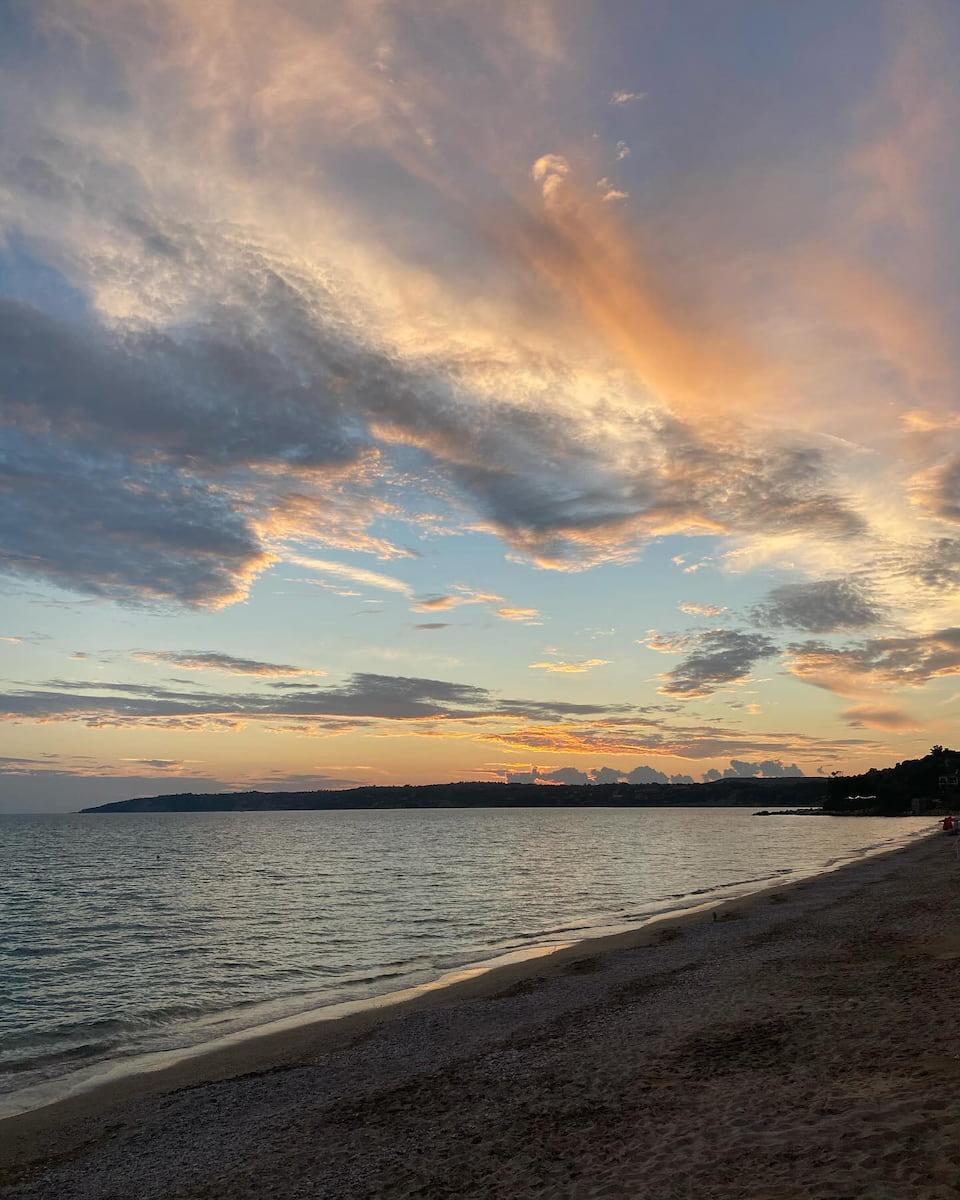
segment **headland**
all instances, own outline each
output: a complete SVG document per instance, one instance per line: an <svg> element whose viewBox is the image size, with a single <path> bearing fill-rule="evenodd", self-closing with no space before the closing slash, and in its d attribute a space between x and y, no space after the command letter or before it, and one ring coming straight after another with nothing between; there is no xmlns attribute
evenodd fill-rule
<svg viewBox="0 0 960 1200"><path fill-rule="evenodd" d="M588 807L719 807L782 804L818 806L825 801L829 790L824 778L791 777L779 778L748 778L738 777L697 784L621 783L588 785L474 782L270 792L184 793L135 798L83 809L84 813L243 811L278 811L525 807L540 808Z"/></svg>

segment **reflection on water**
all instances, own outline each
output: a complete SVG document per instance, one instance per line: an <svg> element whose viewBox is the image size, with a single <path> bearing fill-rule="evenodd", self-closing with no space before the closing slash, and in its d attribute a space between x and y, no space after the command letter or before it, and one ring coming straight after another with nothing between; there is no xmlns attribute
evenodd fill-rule
<svg viewBox="0 0 960 1200"><path fill-rule="evenodd" d="M5 884L0 902L0 969L5 995L0 1017L0 1090L9 1090L107 1057L202 1041L239 1026L326 1004L395 991L508 951L575 939L708 898L752 890L781 873L810 873L874 847L902 841L930 828L929 819L754 818L746 809L490 809L365 812L71 815L0 818L0 866Z"/></svg>

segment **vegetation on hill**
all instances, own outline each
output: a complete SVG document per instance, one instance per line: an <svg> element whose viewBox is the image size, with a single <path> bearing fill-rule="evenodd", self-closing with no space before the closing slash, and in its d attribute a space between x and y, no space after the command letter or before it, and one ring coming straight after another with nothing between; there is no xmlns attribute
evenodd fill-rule
<svg viewBox="0 0 960 1200"><path fill-rule="evenodd" d="M825 799L827 788L824 778L785 777L781 778L727 778L704 784L656 784L548 785L483 782L470 782L398 787L362 787L354 789L298 792L243 792L212 794L188 793L131 799L81 810L87 813L300 810L521 807L601 807L783 805L819 806Z"/></svg>
<svg viewBox="0 0 960 1200"><path fill-rule="evenodd" d="M954 806L960 803L960 791L956 783L960 762L960 752L937 745L924 758L903 761L890 768L872 769L861 775L844 776L836 773L830 777L827 798L824 803L825 811L837 814L869 811L881 815L896 815L912 811L914 799L921 802L921 812Z"/></svg>

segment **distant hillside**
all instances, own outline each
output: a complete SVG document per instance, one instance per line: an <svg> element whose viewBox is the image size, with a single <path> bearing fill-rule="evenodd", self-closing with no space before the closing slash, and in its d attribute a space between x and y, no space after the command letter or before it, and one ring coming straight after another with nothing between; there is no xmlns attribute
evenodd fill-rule
<svg viewBox="0 0 960 1200"><path fill-rule="evenodd" d="M910 812L915 799L923 802L922 811L943 807L957 806L960 801L960 789L957 784L960 767L960 752L935 745L928 755L920 759L903 761L890 768L872 769L863 774L850 776L831 776L828 786L828 796L824 804L826 811L838 814L867 811L881 815L893 815Z"/></svg>
<svg viewBox="0 0 960 1200"><path fill-rule="evenodd" d="M703 784L660 784L548 785L478 782L392 787L363 787L337 791L325 790L298 792L243 792L212 794L185 793L132 799L83 809L83 813L308 810L356 810L442 808L535 807L760 806L776 805L819 806L827 796L827 781L821 778L731 778Z"/></svg>

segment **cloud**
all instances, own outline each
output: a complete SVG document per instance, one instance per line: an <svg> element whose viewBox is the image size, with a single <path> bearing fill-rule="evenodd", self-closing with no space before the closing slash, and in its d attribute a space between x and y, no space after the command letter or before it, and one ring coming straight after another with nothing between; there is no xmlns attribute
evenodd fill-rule
<svg viewBox="0 0 960 1200"><path fill-rule="evenodd" d="M668 776L664 773L656 769L646 765L641 765L630 771L625 777L626 781L632 784L647 784L651 783L666 784L668 781Z"/></svg>
<svg viewBox="0 0 960 1200"><path fill-rule="evenodd" d="M55 584L117 599L175 599L195 605L217 607L245 596L252 579L272 561L245 513L229 492L188 481L163 463L142 463L134 472L124 459L96 447L60 444L6 428L0 450L0 567L17 574L40 576ZM70 496L69 513L63 514L64 496Z"/></svg>
<svg viewBox="0 0 960 1200"><path fill-rule="evenodd" d="M444 629L449 627L449 623L445 622L428 622L424 623L419 623L414 625L414 628L418 630L435 630Z"/></svg>
<svg viewBox="0 0 960 1200"><path fill-rule="evenodd" d="M165 771L178 771L194 762L195 760L147 758L122 758L122 762L132 763L138 766L143 766Z"/></svg>
<svg viewBox="0 0 960 1200"><path fill-rule="evenodd" d="M922 723L903 710L896 708L865 704L853 706L841 712L841 718L854 727L866 727L897 731L914 731L922 729Z"/></svg>
<svg viewBox="0 0 960 1200"><path fill-rule="evenodd" d="M567 767L538 772L538 779L542 782L572 785L586 785L591 782L590 778L585 772L573 767Z"/></svg>
<svg viewBox="0 0 960 1200"><path fill-rule="evenodd" d="M680 602L677 607L683 612L690 615L713 616L719 616L728 610L726 607L718 605L705 603L685 602Z"/></svg>
<svg viewBox="0 0 960 1200"><path fill-rule="evenodd" d="M604 767L584 771L574 767L565 767L550 769L533 768L529 771L517 772L506 769L502 772L509 783L557 783L582 786L626 782L634 784L657 783L667 784L670 780L666 774L648 766L640 766L628 772Z"/></svg>
<svg viewBox="0 0 960 1200"><path fill-rule="evenodd" d="M512 771L507 766L499 769L508 782L524 783L537 782L548 782L581 785L609 785L623 782L634 785L660 784L680 784L691 785L695 782L692 776L680 773L671 775L645 763L630 770L606 767L592 768L587 771L572 767L545 769L534 767L526 771ZM795 764L786 765L779 760L767 760L757 763L733 760L730 767L722 772L712 768L703 775L704 781L726 778L765 778L804 777L804 772Z"/></svg>
<svg viewBox="0 0 960 1200"><path fill-rule="evenodd" d="M139 661L173 666L181 669L201 671L217 671L240 675L261 676L277 676L326 675L325 671L257 661L214 652L185 651L181 652L163 651L139 651L131 656Z"/></svg>
<svg viewBox="0 0 960 1200"><path fill-rule="evenodd" d="M723 777L729 778L736 777L750 778L759 777L768 778L791 777L802 777L804 773L801 768L794 764L785 765L781 760L768 760L757 762L744 761L732 759L729 768L723 772Z"/></svg>
<svg viewBox="0 0 960 1200"><path fill-rule="evenodd" d="M630 147L623 141L618 141L616 144L615 158L620 161L628 157L631 152Z"/></svg>
<svg viewBox="0 0 960 1200"><path fill-rule="evenodd" d="M619 222L621 188L596 189L565 122L583 107L575 13L545 5L455 5L444 21L424 22L401 6L333 4L323 21L303 3L213 5L134 0L119 19L109 6L80 1L55 8L21 5L10 22L11 60L0 103L3 234L55 280L54 299L8 298L0 315L0 379L5 415L0 536L6 570L98 596L216 607L243 599L255 578L290 549L320 544L388 556L396 550L371 533L409 468L429 477L457 513L450 524L486 529L539 565L563 570L634 559L653 537L683 534L767 545L791 538L863 554L876 515L844 468L850 456L835 443L794 428L829 388L817 377L795 404L795 359L824 361L791 345L802 325L819 348L851 333L797 311L778 246L798 208L804 248L824 210L775 202L803 177L819 182L838 160L856 177L856 193L816 186L864 218L913 229L925 185L911 164L936 169L950 87L917 87L928 53L942 66L937 40L914 35L894 70L892 118L878 120L852 168L849 148L827 137L815 163L801 153L793 175L750 158L765 135L801 150L812 140L785 122L790 94L765 122L747 123L736 171L700 164L702 128L712 134L732 119L726 96L689 143L683 118L663 131L679 174L710 185L676 190L652 177L651 208L666 187L655 236L635 238ZM913 411L951 366L941 341L921 331L923 310L849 259L890 240L875 226L870 235L812 265L805 284L860 321L877 342L911 365ZM916 510L949 521L957 498L949 464L918 486ZM876 395L874 365L849 393ZM637 103L646 93L616 89L610 105ZM878 458L880 488L897 474ZM762 286L750 263L767 262Z"/></svg>
<svg viewBox="0 0 960 1200"><path fill-rule="evenodd" d="M756 734L721 724L679 725L666 718L657 719L636 714L606 716L598 712L591 720L556 719L550 724L535 724L531 713L526 723L509 730L494 730L480 734L483 740L530 752L600 756L627 755L654 755L685 759L702 759L746 755L769 757L785 755L808 759L813 755L820 761L848 757L851 753L866 754L884 752L885 743L863 738L821 738L789 731L773 731Z"/></svg>
<svg viewBox="0 0 960 1200"><path fill-rule="evenodd" d="M541 615L538 609L532 608L508 607L496 608L495 613L502 619L530 625L539 625L543 623L540 619Z"/></svg>
<svg viewBox="0 0 960 1200"><path fill-rule="evenodd" d="M940 537L900 548L895 552L880 556L874 564L874 570L883 577L904 580L914 592L918 585L935 593L950 593L960 586L960 538Z"/></svg>
<svg viewBox="0 0 960 1200"><path fill-rule="evenodd" d="M308 568L322 574L342 578L380 590L394 591L409 596L412 590L408 584L391 576L347 564L301 555L288 555L286 560Z"/></svg>
<svg viewBox="0 0 960 1200"><path fill-rule="evenodd" d="M342 136L390 140L368 148L384 178L422 189L440 210L453 185L439 176L425 129L443 113L400 116L393 88L358 65L355 45L339 48L286 5L269 31L249 5L231 31L260 68L258 87L238 73L227 96L198 67L222 41L216 19L168 3L169 24L131 20L122 36L90 8L63 20L63 48L100 43L123 62L142 125L135 137L100 106L72 120L53 103L12 138L4 176L18 231L87 301L85 312L44 312L11 298L1 320L5 396L11 420L23 439L42 429L46 440L29 484L18 464L6 474L21 532L6 566L100 595L215 605L239 600L289 540L394 553L367 530L381 511L391 449L416 446L457 497L513 547L544 565L575 567L634 554L652 537L667 531L703 532L773 525L843 535L857 524L842 500L817 484L823 472L807 455L802 481L783 479L784 461L770 463L766 484L747 447L716 442L652 412L692 392L744 394L751 368L737 367L738 352L673 314L656 286L629 265L634 254L589 214L570 209L523 215L496 246L497 278L514 274L543 314L569 299L620 355L636 360L641 381L625 387L621 373L582 369L561 318L548 356L542 352L543 329L528 330L507 313L476 326L476 309L455 305L443 262L433 262L433 309L409 314L409 277L389 237L422 226L401 208L365 225L357 206L380 189L304 194L301 146L349 173ZM231 152L258 139L242 122L261 119L270 131L260 149L277 157L249 177ZM57 541L43 487L89 496ZM549 153L537 159L532 174L551 196L573 179L570 159ZM29 111L40 78L16 78L10 112ZM190 186L180 158L207 163L211 186ZM295 99L286 89L309 62L312 91ZM167 61L183 88L171 90L154 69ZM734 494L737 477L758 481L756 498ZM359 242L344 239L344 212L363 229ZM290 120L279 128L262 108L268 99ZM95 498L103 497L105 536L96 534ZM254 180L269 176L272 210ZM428 220L424 245L443 246ZM482 49L494 56L499 40L486 38Z"/></svg>
<svg viewBox="0 0 960 1200"><path fill-rule="evenodd" d="M870 596L865 586L852 579L831 579L783 585L773 589L760 604L752 609L752 616L760 624L776 627L789 627L815 633L822 633L863 628L878 623L883 617L883 610Z"/></svg>
<svg viewBox="0 0 960 1200"><path fill-rule="evenodd" d="M805 772L796 764L785 764L779 759L754 762L732 759L729 767L721 771L715 768L708 769L702 776L703 782L711 782L726 778L770 778L805 777Z"/></svg>
<svg viewBox="0 0 960 1200"><path fill-rule="evenodd" d="M912 493L914 501L931 511L939 519L953 523L960 523L960 454L919 476L914 482Z"/></svg>
<svg viewBox="0 0 960 1200"><path fill-rule="evenodd" d="M332 686L307 683L300 678L266 678L263 691L222 692L110 680L52 680L41 686L9 688L0 697L0 720L41 725L69 722L95 729L140 729L188 732L235 732L252 725L267 733L299 737L331 738L354 732L376 737L409 736L472 740L558 756L590 755L595 762L614 756L702 759L734 756L739 759L780 760L786 755L821 762L876 748L874 743L863 738L827 739L789 731L749 732L717 722L697 724L677 722L679 706L581 702L504 697L480 686L418 677L357 673ZM660 776L618 770L617 777L656 781ZM598 781L614 781L606 767Z"/></svg>
<svg viewBox="0 0 960 1200"><path fill-rule="evenodd" d="M531 168L531 178L541 184L544 201L549 202L555 198L557 193L569 175L571 169L568 160L561 155L550 153L541 156L534 162Z"/></svg>
<svg viewBox="0 0 960 1200"><path fill-rule="evenodd" d="M334 688L285 685L282 695L185 693L139 685L56 681L58 690L26 689L0 697L0 714L4 718L43 721L80 720L89 725L134 724L154 718L189 721L232 722L280 717L319 718L381 718L391 720L446 717L467 719L489 713L495 706L494 698L483 688L434 680L360 673ZM99 694L75 695L76 690ZM120 691L122 695L109 695L110 691Z"/></svg>
<svg viewBox="0 0 960 1200"><path fill-rule="evenodd" d="M533 663L529 664L530 669L537 669L552 673L583 673L604 665L609 665L609 660L595 659L585 659L574 661L565 661L559 660Z"/></svg>
<svg viewBox="0 0 960 1200"><path fill-rule="evenodd" d="M601 197L603 201L611 201L621 199L625 199L629 197L629 193L617 187L607 177L603 177L597 180L596 186L602 193Z"/></svg>
<svg viewBox="0 0 960 1200"><path fill-rule="evenodd" d="M248 775L234 783L230 790L246 790L293 791L340 790L365 786L369 781L361 779L333 777L320 773L292 773L277 769L258 775Z"/></svg>
<svg viewBox="0 0 960 1200"><path fill-rule="evenodd" d="M787 669L803 681L845 696L866 696L880 688L921 687L931 680L960 674L960 628L949 627L929 633L896 637L879 637L835 647L820 641L809 641L791 645L788 650Z"/></svg>
<svg viewBox="0 0 960 1200"><path fill-rule="evenodd" d="M618 768L601 767L595 769L591 772L591 776L595 784L613 784L621 781L625 773Z"/></svg>
<svg viewBox="0 0 960 1200"><path fill-rule="evenodd" d="M463 585L455 585L453 593L422 597L417 597L416 602L413 606L413 611L444 611L466 605L479 604L496 604L503 601L503 597L496 594L473 589Z"/></svg>
<svg viewBox="0 0 960 1200"><path fill-rule="evenodd" d="M687 652L677 667L661 676L664 682L660 689L662 693L690 699L708 696L725 684L738 682L748 676L755 662L778 653L778 647L765 635L732 630L713 629L701 633L684 635L675 640L662 640L657 635L647 640L647 644L653 649L668 653Z"/></svg>
<svg viewBox="0 0 960 1200"><path fill-rule="evenodd" d="M245 721L272 722L281 719L321 724L333 733L355 727L355 720L418 721L434 718L469 722L482 719L556 721L575 716L590 718L634 711L631 706L503 698L480 686L415 677L356 672L340 684L325 687L283 679L270 682L271 692L217 694L201 690L190 691L123 681L51 680L45 687L23 688L0 696L0 720L47 722L79 721L92 726L153 724L166 721L171 727L196 728L232 727Z"/></svg>
<svg viewBox="0 0 960 1200"><path fill-rule="evenodd" d="M633 705L621 703L594 703L548 700L529 700L501 699L497 704L497 712L506 716L532 720L560 721L574 717L593 718L613 717L622 714L635 714L644 710L637 710Z"/></svg>

